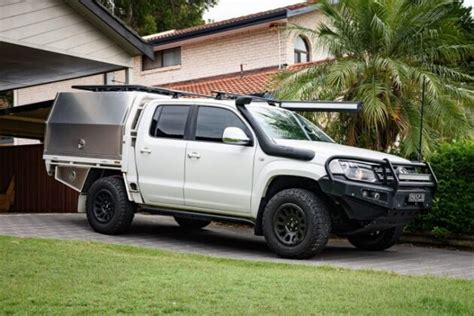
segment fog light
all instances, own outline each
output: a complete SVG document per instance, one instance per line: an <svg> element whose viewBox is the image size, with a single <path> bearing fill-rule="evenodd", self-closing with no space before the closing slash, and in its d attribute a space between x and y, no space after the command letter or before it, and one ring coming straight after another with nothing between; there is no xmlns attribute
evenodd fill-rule
<svg viewBox="0 0 474 316"><path fill-rule="evenodd" d="M361 193L362 197L365 198L371 199L379 201L380 200L385 200L384 194L375 191L367 190L362 190Z"/></svg>

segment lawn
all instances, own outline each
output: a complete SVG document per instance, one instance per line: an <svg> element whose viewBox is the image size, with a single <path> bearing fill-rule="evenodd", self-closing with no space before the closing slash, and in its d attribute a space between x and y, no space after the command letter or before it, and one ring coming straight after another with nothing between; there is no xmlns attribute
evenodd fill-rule
<svg viewBox="0 0 474 316"><path fill-rule="evenodd" d="M311 314L458 314L474 315L474 282L468 281L426 277L412 277L372 271L354 271L336 268L264 263L222 259L160 251L151 249L86 242L59 241L0 237L0 315L16 313L27 314L102 314L219 314L223 315L274 314L296 315Z"/></svg>

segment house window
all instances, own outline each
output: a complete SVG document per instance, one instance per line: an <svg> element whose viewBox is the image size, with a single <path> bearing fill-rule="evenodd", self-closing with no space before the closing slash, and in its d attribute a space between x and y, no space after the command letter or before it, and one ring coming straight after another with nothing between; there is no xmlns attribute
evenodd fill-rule
<svg viewBox="0 0 474 316"><path fill-rule="evenodd" d="M298 36L295 41L294 46L294 62L296 63L300 63L309 62L310 60L310 48L309 43L307 39L301 36Z"/></svg>
<svg viewBox="0 0 474 316"><path fill-rule="evenodd" d="M168 49L155 52L155 58L153 61L143 56L142 59L142 69L143 71L173 66L181 64L181 46L176 48Z"/></svg>

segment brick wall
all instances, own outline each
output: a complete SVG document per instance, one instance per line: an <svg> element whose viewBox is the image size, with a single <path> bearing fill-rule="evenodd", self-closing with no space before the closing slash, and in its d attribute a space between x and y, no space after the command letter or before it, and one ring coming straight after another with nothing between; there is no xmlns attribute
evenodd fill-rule
<svg viewBox="0 0 474 316"><path fill-rule="evenodd" d="M141 57L135 58L134 79L136 83L151 85L163 84L219 75L227 73L234 73L240 71L240 65L243 65L244 70L249 70L278 65L280 61L278 47L278 38L279 34L277 30L266 28L239 33L229 36L216 38L191 44L181 46L181 65L146 71L141 71ZM285 52L282 48L281 52Z"/></svg>
<svg viewBox="0 0 474 316"><path fill-rule="evenodd" d="M284 29L286 28L265 27L212 39L200 41L190 44L183 45L181 55L182 61L181 65L146 71L142 71L141 56L134 58L134 66L132 79L134 84L151 85L159 85L232 73L239 72L241 63L245 71L283 64L294 64L293 44L298 32ZM103 84L103 75L89 77L27 88L18 90L17 97L17 104L19 105L42 101L54 98L58 91L69 91L72 84ZM288 26L297 25L314 29L324 18L319 11L315 11L289 18ZM309 38L312 50L312 61L324 59L328 56L317 46L317 38ZM125 82L125 71L116 72L116 81Z"/></svg>
<svg viewBox="0 0 474 316"><path fill-rule="evenodd" d="M40 85L22 89L18 89L16 95L16 105L21 105L44 101L54 99L58 92L62 92L73 91L70 86L77 85L100 85L104 83L104 75L102 74L100 75L90 76L76 79L42 85ZM125 82L125 70L115 72L115 80L122 82Z"/></svg>
<svg viewBox="0 0 474 316"><path fill-rule="evenodd" d="M181 65L144 71L141 70L141 57L136 57L134 64L134 82L138 84L151 85L157 85L203 78L225 74L239 72L242 63L245 71L283 64L294 65L294 40L300 33L296 31L289 30L284 26L280 28L268 27L220 37L181 46L181 55L182 61ZM297 25L314 29L324 19L320 12L316 11L292 17L288 20L288 26ZM308 37L312 50L312 60L326 59L327 55L317 47L317 38Z"/></svg>
<svg viewBox="0 0 474 316"><path fill-rule="evenodd" d="M285 42L286 53L285 54L287 58L286 63L290 64L288 65L294 64L294 42L296 38L301 34L306 37L310 44L311 48L311 60L314 61L322 60L328 58L328 54L321 48L318 42L318 38L304 32L300 32L296 30L292 30L291 27L292 25L296 25L313 30L317 28L320 24L326 20L323 14L319 11L315 11L310 13L296 16L290 18L288 24L289 28L286 32L286 44Z"/></svg>

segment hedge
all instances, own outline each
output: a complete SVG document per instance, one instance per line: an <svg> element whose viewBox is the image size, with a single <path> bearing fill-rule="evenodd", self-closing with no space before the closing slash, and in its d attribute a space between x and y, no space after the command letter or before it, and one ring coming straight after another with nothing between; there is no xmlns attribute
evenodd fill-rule
<svg viewBox="0 0 474 316"><path fill-rule="evenodd" d="M461 234L474 235L474 141L440 145L442 146L434 153L430 160L431 164L439 182L439 186L435 196L432 210L421 216L410 226L410 230L432 232L441 237L452 233L457 234Z"/></svg>

